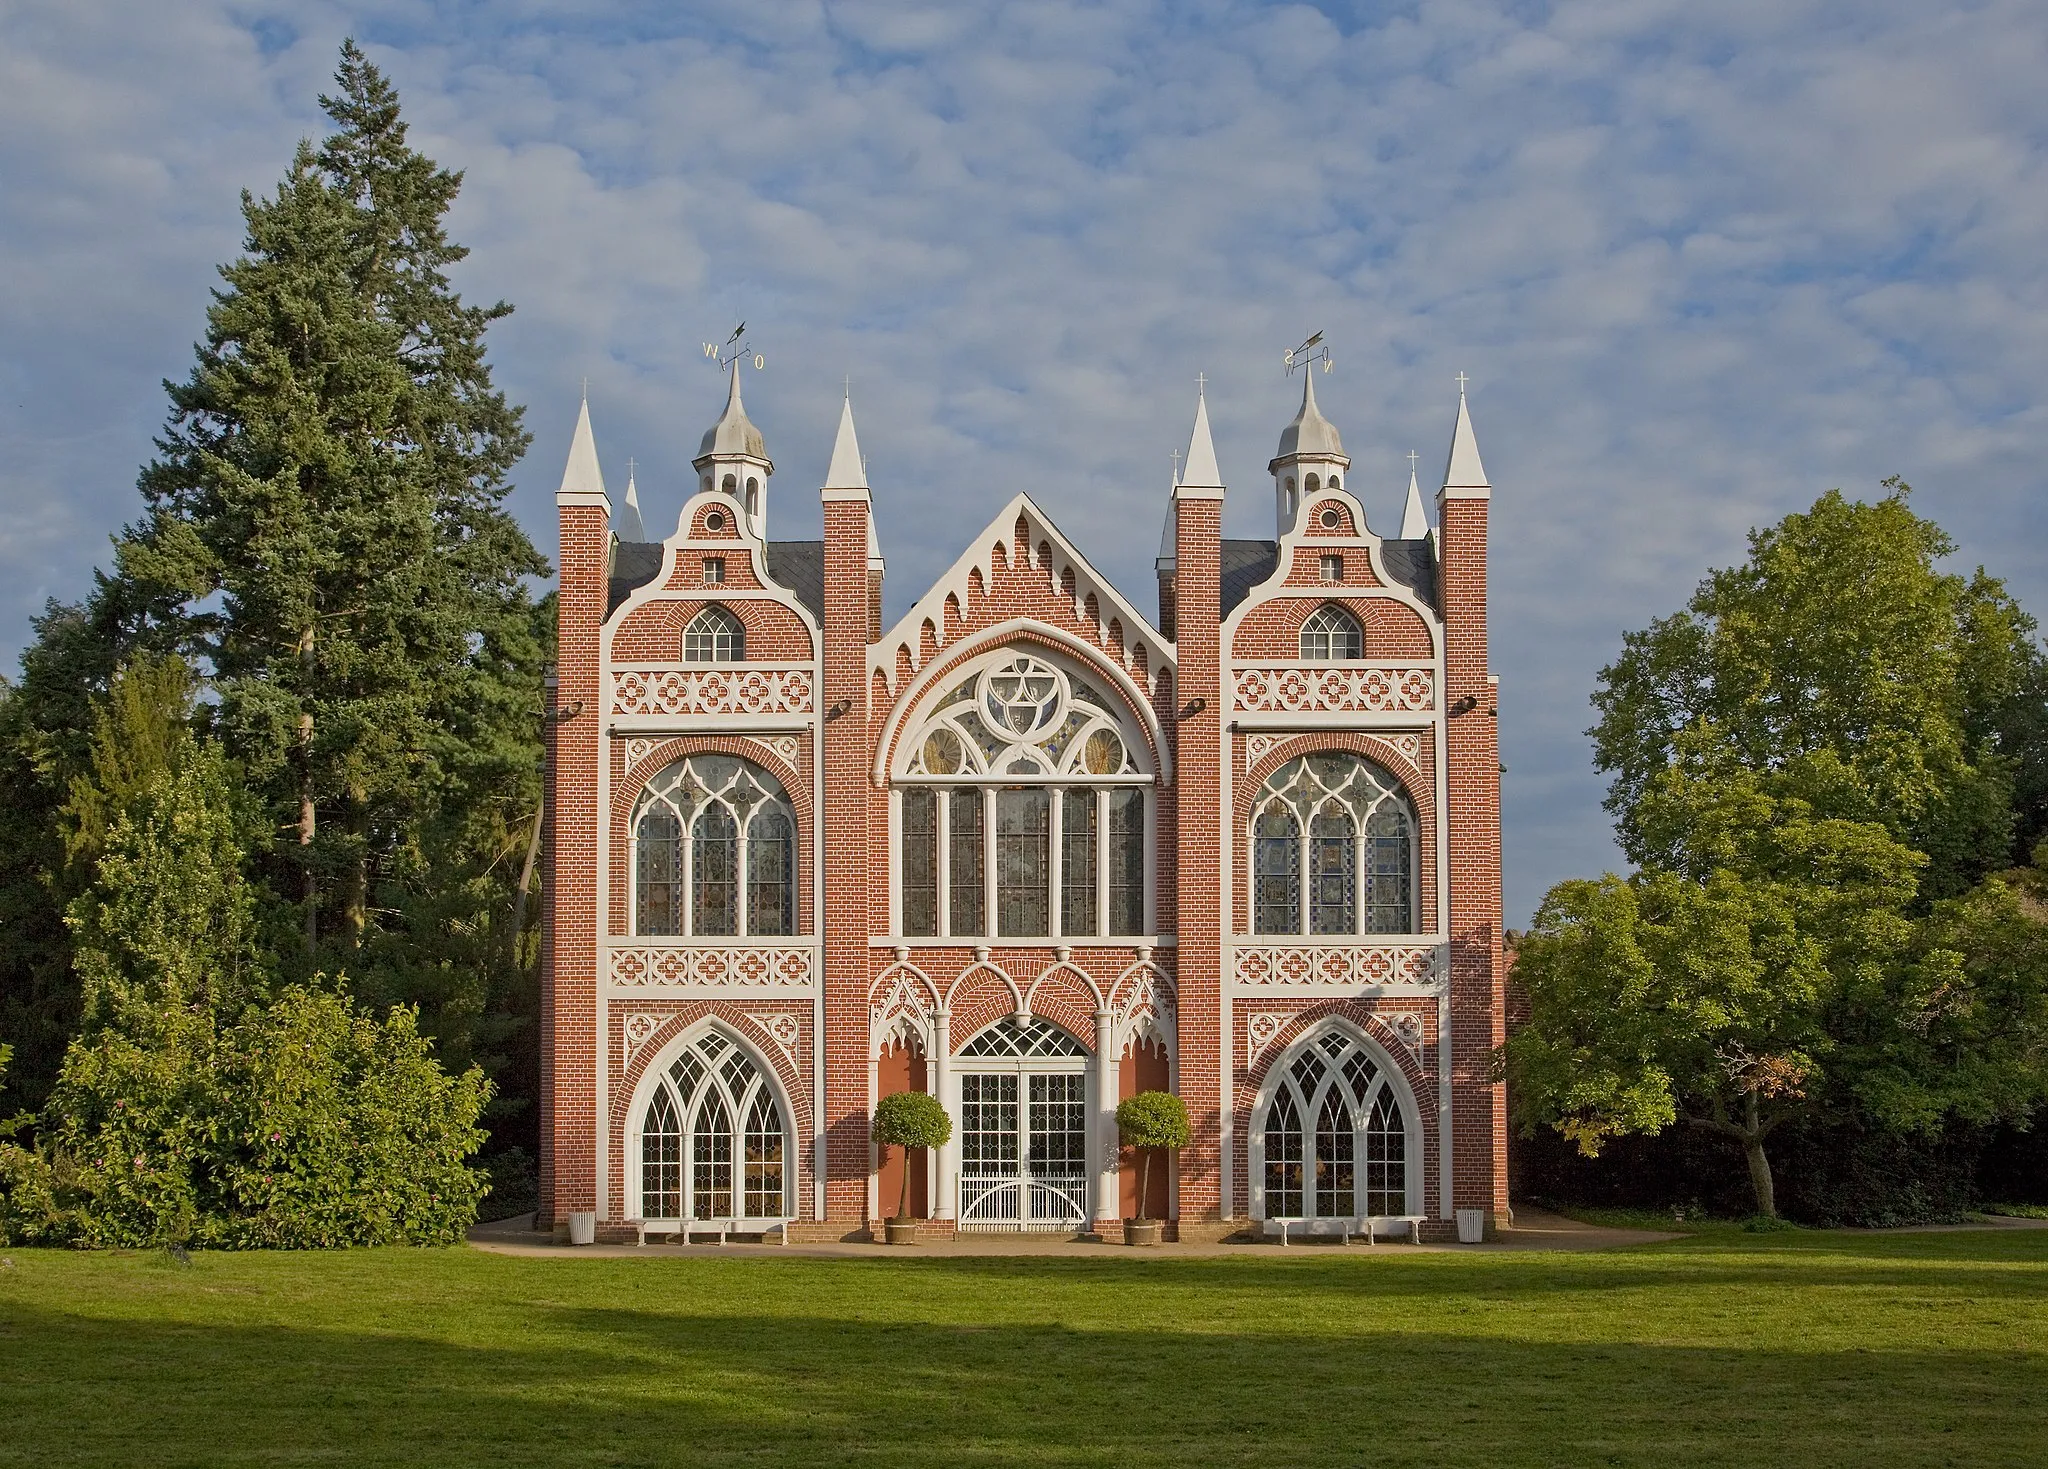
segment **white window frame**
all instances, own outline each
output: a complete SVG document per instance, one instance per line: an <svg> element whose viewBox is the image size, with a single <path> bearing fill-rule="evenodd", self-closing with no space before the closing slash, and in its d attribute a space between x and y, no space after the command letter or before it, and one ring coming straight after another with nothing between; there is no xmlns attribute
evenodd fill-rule
<svg viewBox="0 0 2048 1469"><path fill-rule="evenodd" d="M708 1222L692 1219L693 1187L691 1150L695 1126L707 1092L703 1084L681 1110L681 1172L678 1191L680 1214L672 1218L644 1218L641 1212L645 1202L643 1151L645 1118L658 1088L669 1086L669 1072L686 1050L694 1049L708 1033L716 1033L730 1047L744 1053L759 1077L758 1088L748 1091L748 1102L763 1088L769 1089L781 1119L783 1165L782 1212L775 1215L744 1215L744 1142L747 1119L743 1100L733 1117L733 1193L737 1211L719 1218L767 1229L794 1219L799 1188L799 1164L795 1113L786 1090L766 1054L732 1029L715 1021L704 1021L668 1044L642 1074L631 1099L626 1135L626 1187L632 1215L650 1232L679 1232L687 1224ZM706 1080L717 1087L728 1107L735 1103L713 1065Z"/></svg>
<svg viewBox="0 0 2048 1469"><path fill-rule="evenodd" d="M739 812L715 792L712 796L734 817L737 830L735 847L736 919L734 933L702 936L713 941L760 937L793 938L803 930L800 903L803 853L802 830L786 790L775 776L743 757L715 753L708 755L687 755L669 762L644 780L628 816L629 867L629 936L695 938L696 906L694 900L694 822L703 809L702 803L684 820L673 802L664 802L682 823L678 869L682 895L680 933L644 936L640 928L640 821L646 810L651 786L679 766L704 758L736 761L769 795L741 819ZM751 871L754 821L772 807L780 812L790 823L790 883L787 901L791 927L783 933L759 935L752 932Z"/></svg>
<svg viewBox="0 0 2048 1469"><path fill-rule="evenodd" d="M1418 934L1420 927L1421 826L1416 806L1400 780L1378 762L1350 750L1315 751L1287 760L1261 783L1245 825L1247 870L1249 874L1247 921L1257 938L1303 937L1327 941L1351 937L1379 939ZM1286 803L1296 820L1297 914L1294 928L1270 932L1259 929L1258 825L1263 814L1282 796L1273 786L1280 774L1302 761L1316 758L1337 758L1355 761L1377 774L1381 797L1362 808L1333 794L1321 798L1305 813ZM1311 858L1314 818L1331 799L1337 799L1354 825L1353 926L1349 933L1311 932L1311 917L1313 904ZM1408 822L1408 910L1406 927L1398 933L1371 931L1367 926L1368 863L1368 822L1387 802L1395 802ZM1355 790L1355 778L1345 788Z"/></svg>
<svg viewBox="0 0 2048 1469"><path fill-rule="evenodd" d="M889 807L891 932L911 943L970 939L990 943L1045 943L1074 939L1142 942L1156 929L1156 772L1150 771L1144 736L1110 694L1082 700L1072 692L1076 679L1095 687L1106 680L1037 650L1005 645L950 676L900 742ZM1047 934L999 934L997 795L1003 789L1045 789L1049 801ZM1058 678L1059 688L1051 729L1057 731L1070 711L1088 716L1063 749L1059 768L1027 740L1017 740L991 753L953 724L954 712L964 706L980 717L990 675L1025 659ZM936 933L912 936L902 933L902 791L914 787L935 790ZM1139 833L1144 872L1139 934L1110 933L1110 794L1131 788L1142 792ZM982 933L954 934L951 909L951 792L965 787L982 793ZM1096 793L1095 924L1090 930L1074 931L1065 920L1064 795L1077 789ZM931 775L918 767L926 739L942 727L962 742L962 772ZM1122 743L1127 769L1117 772L1089 772L1079 767L1089 738L1106 728ZM1042 768L1028 775L1010 775L1005 768L1020 757L1033 758ZM974 693L964 700L955 696L970 684Z"/></svg>
<svg viewBox="0 0 2048 1469"><path fill-rule="evenodd" d="M1422 1115L1411 1086L1390 1052L1362 1028L1341 1018L1316 1025L1269 1064L1250 1118L1249 1174L1251 1217L1256 1220L1276 1219L1303 1220L1319 1218L1416 1217L1425 1215ZM1330 1033L1339 1035L1374 1062L1378 1074L1362 1099L1352 1097L1346 1084L1347 1100L1353 1103L1353 1211L1348 1215L1274 1215L1267 1208L1265 1141L1269 1113L1279 1092L1290 1085L1299 1100L1300 1088L1290 1082L1290 1070L1298 1056ZM1366 1130L1374 1105L1383 1093L1391 1095L1403 1121L1403 1210L1371 1216L1363 1207L1367 1190ZM1300 1114L1304 1139L1302 1192L1305 1210L1314 1206L1313 1151L1319 1105L1332 1079L1341 1075L1342 1057L1333 1062L1325 1053L1324 1064L1330 1075L1306 1101Z"/></svg>

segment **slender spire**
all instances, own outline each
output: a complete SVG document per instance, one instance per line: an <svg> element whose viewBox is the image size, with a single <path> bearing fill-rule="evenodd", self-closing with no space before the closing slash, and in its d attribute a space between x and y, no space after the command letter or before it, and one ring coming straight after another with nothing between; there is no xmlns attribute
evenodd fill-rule
<svg viewBox="0 0 2048 1469"><path fill-rule="evenodd" d="M586 397L579 409L579 415L558 496L584 494L605 495L605 489L594 441Z"/></svg>
<svg viewBox="0 0 2048 1469"><path fill-rule="evenodd" d="M1224 487L1214 448L1206 407L1205 381L1202 381L1197 410L1185 467L1175 488L1177 499L1183 489L1221 491Z"/></svg>
<svg viewBox="0 0 2048 1469"><path fill-rule="evenodd" d="M1430 527L1415 471L1411 464L1411 475L1402 522L1400 535L1403 540L1416 540L1425 538L1429 534Z"/></svg>
<svg viewBox="0 0 2048 1469"><path fill-rule="evenodd" d="M868 487L864 464L859 449L849 396L844 401L834 449L823 489L864 489Z"/></svg>
<svg viewBox="0 0 2048 1469"><path fill-rule="evenodd" d="M1443 484L1445 490L1484 490L1490 488L1477 447L1468 412L1465 390L1465 378L1462 372L1459 376L1460 395L1454 431Z"/></svg>
<svg viewBox="0 0 2048 1469"><path fill-rule="evenodd" d="M635 479L633 461L629 460L629 477L622 508L615 519L614 530L621 541L640 542L645 538Z"/></svg>
<svg viewBox="0 0 2048 1469"><path fill-rule="evenodd" d="M1158 554L1155 564L1156 571L1163 572L1177 569L1177 518L1174 507L1175 497L1179 482L1179 455L1177 450L1173 456L1169 482L1169 494Z"/></svg>

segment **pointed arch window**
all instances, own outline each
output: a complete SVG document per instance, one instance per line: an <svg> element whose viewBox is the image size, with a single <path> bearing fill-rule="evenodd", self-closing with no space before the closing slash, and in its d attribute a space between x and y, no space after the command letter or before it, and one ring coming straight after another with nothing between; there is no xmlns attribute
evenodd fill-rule
<svg viewBox="0 0 2048 1469"><path fill-rule="evenodd" d="M721 663L741 661L744 657L744 630L734 614L719 606L708 606L686 628L683 639L683 660L687 663Z"/></svg>
<svg viewBox="0 0 2048 1469"><path fill-rule="evenodd" d="M1325 1030L1269 1076L1253 1136L1260 1153L1254 1172L1263 1218L1339 1218L1411 1216L1419 1211L1409 1185L1409 1118L1376 1053L1348 1030Z"/></svg>
<svg viewBox="0 0 2048 1469"><path fill-rule="evenodd" d="M723 1219L773 1221L790 1217L790 1145L786 1107L775 1084L743 1049L722 1032L712 1031L697 1039L659 1078L641 1116L639 1157L641 1218L650 1222Z"/></svg>
<svg viewBox="0 0 2048 1469"><path fill-rule="evenodd" d="M1249 833L1252 852L1252 916L1254 932L1262 934L1399 934L1415 932L1414 869L1417 824L1411 803L1393 776L1375 763L1347 752L1297 757L1272 774L1254 804Z"/></svg>
<svg viewBox="0 0 2048 1469"><path fill-rule="evenodd" d="M895 783L897 932L909 937L1054 938L1140 935L1150 921L1152 774L1145 761L1146 742L1114 701L1066 663L1005 648L935 697L901 744Z"/></svg>
<svg viewBox="0 0 2048 1469"><path fill-rule="evenodd" d="M796 931L795 825L788 799L776 778L748 762L724 755L694 755L669 765L648 782L636 804L633 822L636 934L723 937L788 935Z"/></svg>
<svg viewBox="0 0 2048 1469"><path fill-rule="evenodd" d="M1299 641L1299 654L1302 661L1323 662L1357 660L1363 656L1363 640L1360 625L1353 615L1341 607L1326 605L1316 610L1303 624Z"/></svg>

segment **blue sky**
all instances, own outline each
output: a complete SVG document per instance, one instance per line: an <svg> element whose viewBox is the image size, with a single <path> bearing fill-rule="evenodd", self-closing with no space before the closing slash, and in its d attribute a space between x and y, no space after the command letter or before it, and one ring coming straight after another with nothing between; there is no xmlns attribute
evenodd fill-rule
<svg viewBox="0 0 2048 1469"><path fill-rule="evenodd" d="M272 190L351 32L399 84L420 147L468 176L452 229L474 252L459 287L519 307L492 335L497 374L537 434L512 503L543 549L582 378L614 489L633 456L651 522L675 514L696 440L722 399L699 347L744 314L769 365L745 386L776 463L774 534L813 535L842 378L849 374L889 560L891 608L902 609L1013 492L1027 490L1144 607L1172 450L1185 445L1197 372L1206 373L1233 534L1271 534L1267 457L1296 400L1280 354L1320 327L1338 364L1317 386L1378 529L1395 529L1410 449L1440 474L1462 370L1494 495L1494 665L1501 675L1508 922L1523 923L1548 883L1615 863L1585 738L1589 691L1623 631L1677 607L1707 568L1740 559L1745 532L1837 486L1865 494L1897 472L1977 562L2048 611L2043 388L2048 362L2048 7L2020 4L1572 1L1550 4L971 3L476 4L97 3L0 5L0 627L17 648L45 597L76 598L138 502L132 483L164 411L159 379L185 374L217 265L239 247L238 190Z"/></svg>

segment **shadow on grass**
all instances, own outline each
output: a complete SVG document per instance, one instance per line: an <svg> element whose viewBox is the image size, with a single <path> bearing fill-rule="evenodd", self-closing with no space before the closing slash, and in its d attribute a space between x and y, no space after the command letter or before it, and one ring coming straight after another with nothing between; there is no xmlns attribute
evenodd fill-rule
<svg viewBox="0 0 2048 1469"><path fill-rule="evenodd" d="M1813 1351L1792 1340L1757 1349L1520 1339L1352 1324L1338 1293L1320 1298L1326 1318L1299 1330L1251 1317L1225 1330L1213 1314L1184 1328L1083 1319L981 1324L852 1319L811 1312L736 1315L720 1281L757 1262L727 1261L708 1271L624 1266L602 1293L645 1298L611 1303L522 1301L501 1288L489 1304L411 1305L398 1291L343 1329L259 1322L110 1319L0 1297L0 1463L487 1463L495 1465L1451 1463L1804 1464L2038 1464L2048 1365L2038 1350ZM1017 1262L949 1260L875 1275L875 1287L913 1294L931 1271L954 1277L956 1297L984 1275L1011 1295L1040 1282ZM552 1268L498 1282L525 1287L567 1283ZM1163 1277L1198 1285L1201 1262L1173 1262ZM1113 1305L1099 1289L1073 1299ZM692 1300L659 1300L693 1284ZM831 1271L841 1290L861 1279Z"/></svg>

